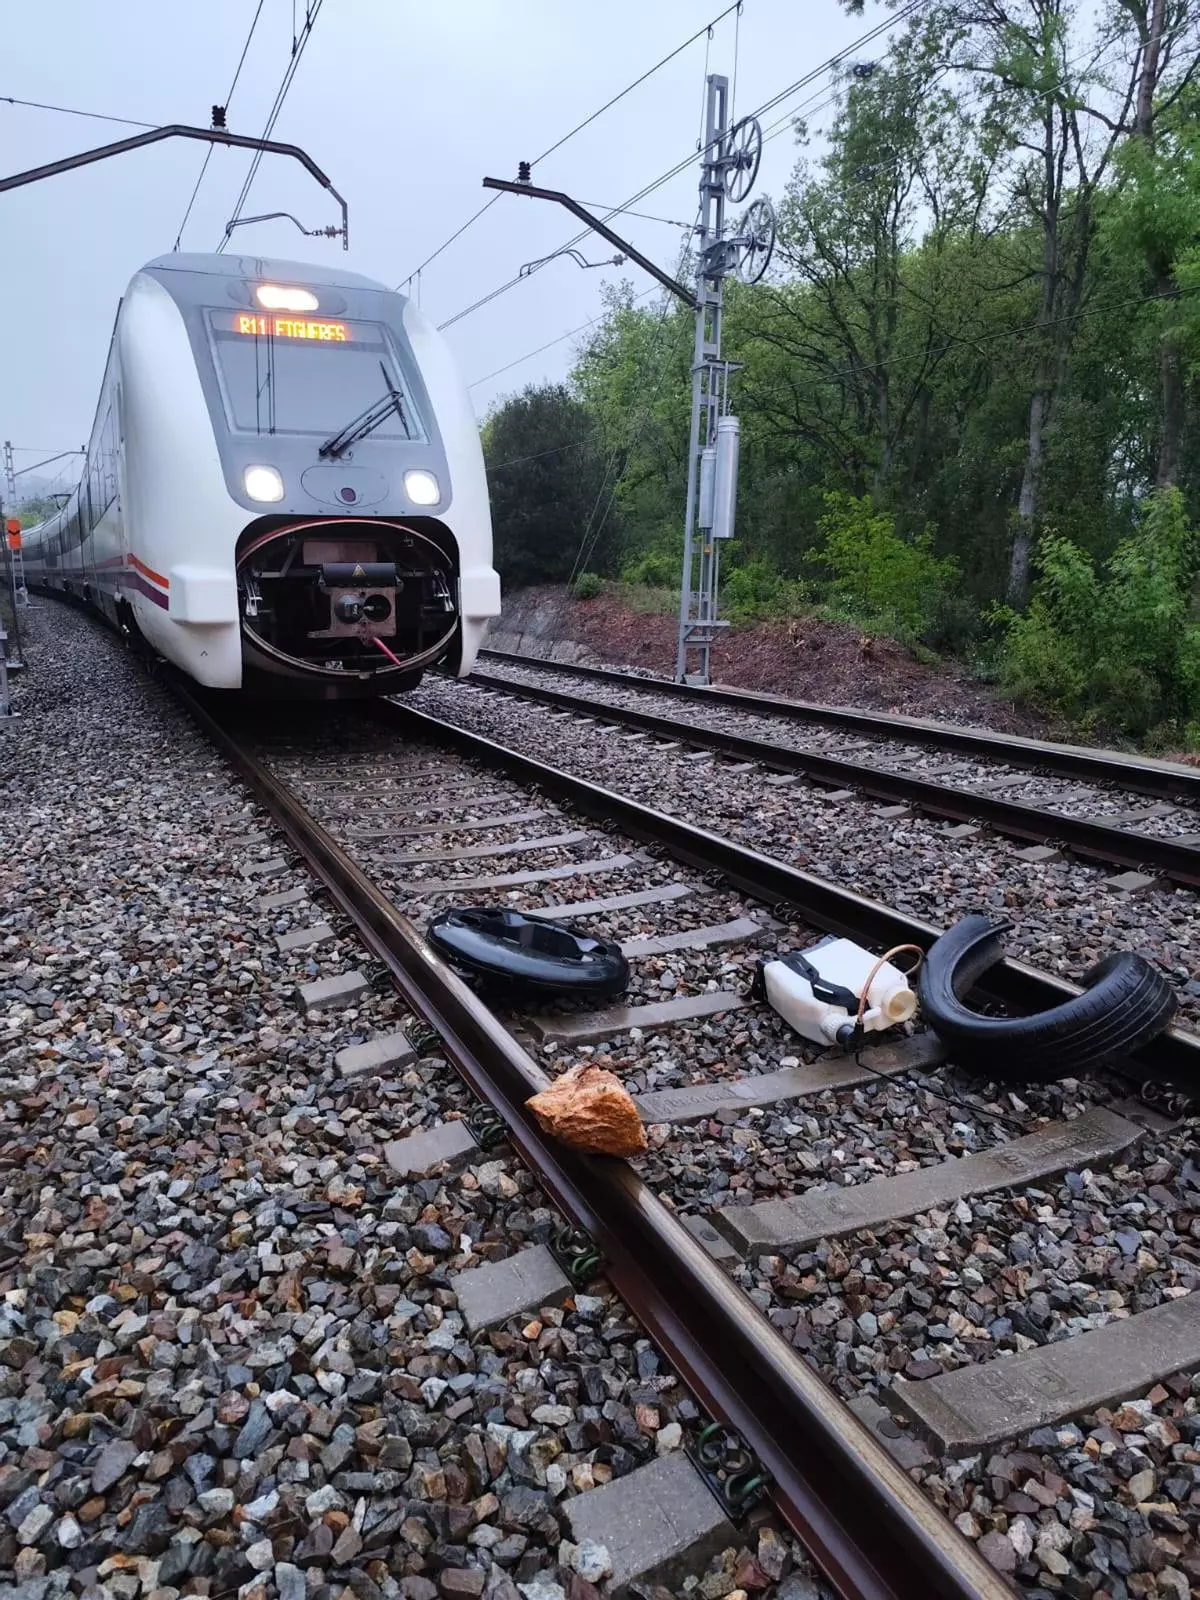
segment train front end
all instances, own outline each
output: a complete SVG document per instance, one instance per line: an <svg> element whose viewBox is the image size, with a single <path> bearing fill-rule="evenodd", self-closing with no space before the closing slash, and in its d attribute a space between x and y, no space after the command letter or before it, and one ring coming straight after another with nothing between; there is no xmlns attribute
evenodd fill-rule
<svg viewBox="0 0 1200 1600"><path fill-rule="evenodd" d="M131 412L139 411L129 368L154 365L152 350L137 351L139 286L148 339L164 292L185 328L214 448L193 436L157 441L181 468L175 486L189 485L195 505L179 508L173 525L193 530L180 573L185 592L189 566L200 603L237 624L242 688L316 698L363 697L411 688L435 664L464 676L474 663L489 618L499 612L499 581L492 565L492 534L482 450L470 400L446 345L414 303L356 274L247 257L173 255L150 264L130 288L125 367ZM143 403L137 426L161 434L164 419ZM196 662L180 662L203 682L215 680L195 651ZM155 543L171 536L171 522L156 518ZM196 505L210 506L203 533L196 530ZM130 451L131 458L156 459L154 451ZM222 580L205 587L199 568Z"/></svg>

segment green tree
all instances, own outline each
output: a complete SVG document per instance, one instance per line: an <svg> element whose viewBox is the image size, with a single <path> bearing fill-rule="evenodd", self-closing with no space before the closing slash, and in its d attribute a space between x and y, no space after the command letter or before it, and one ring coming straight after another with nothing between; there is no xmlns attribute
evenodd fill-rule
<svg viewBox="0 0 1200 1600"><path fill-rule="evenodd" d="M58 511L60 502L48 497L37 497L20 503L14 513L24 528L32 527L52 516Z"/></svg>
<svg viewBox="0 0 1200 1600"><path fill-rule="evenodd" d="M1139 320L1158 368L1158 434L1154 481L1161 487L1179 482L1183 465L1183 447L1187 413L1188 368L1200 353L1195 302L1191 301L1200 270L1200 90L1191 85L1166 92L1144 130L1124 145L1117 162L1123 184L1109 209L1105 240L1117 259L1129 262L1132 277L1148 298ZM1200 57L1196 52L1190 66L1194 72Z"/></svg>
<svg viewBox="0 0 1200 1600"><path fill-rule="evenodd" d="M893 517L876 509L871 499L832 493L825 498L827 508L821 523L825 546L817 559L829 570L834 594L855 618L916 640L929 630L959 573L953 557L935 557L931 530L923 530L907 541L896 534Z"/></svg>
<svg viewBox="0 0 1200 1600"><path fill-rule="evenodd" d="M681 560L684 498L686 484L692 345L692 315L674 300L642 304L627 283L618 289L604 289L604 317L582 350L572 375L573 386L596 426L610 469L609 494L624 533L621 545L622 566L630 567L649 555L664 557L677 567Z"/></svg>
<svg viewBox="0 0 1200 1600"><path fill-rule="evenodd" d="M948 42L940 28L918 18L880 64L861 77L848 72L826 152L815 171L801 159L780 206L779 255L790 277L764 290L754 336L778 348L790 369L776 396L749 388L751 398L789 420L799 434L838 462L842 480L852 492L887 500L938 365L945 358L952 329L942 311L963 268L983 215L988 166L974 146L971 119L961 98L945 83ZM921 245L920 271L908 270L919 240Z"/></svg>
<svg viewBox="0 0 1200 1600"><path fill-rule="evenodd" d="M1052 580L1099 606L1115 573L1145 594L1134 567L1139 542L1160 539L1146 508L1157 484L1178 482L1193 520L1200 511L1200 60L1193 0L929 0L878 60L839 76L834 118L819 156L806 145L780 203L780 248L763 283L727 282L722 349L731 362L730 401L743 426L737 539L723 554L725 614L749 620L815 604L948 649L973 639L978 613L1007 593L1020 605L1033 572L1043 619ZM693 317L686 308L625 286L612 292L564 390L528 392L499 409L486 428L501 564L510 583L595 570L658 585L677 583L686 479ZM1132 723L1176 717L1178 670L1142 664L1137 682L1157 685ZM1099 716L1085 659L1064 646L1062 672L1080 671L1078 688L1043 691L1080 718ZM1055 624L1029 634L1026 654L1055 641ZM1140 613L1147 639L1163 635L1153 606ZM1021 634L1011 634L1006 657L1015 672Z"/></svg>
<svg viewBox="0 0 1200 1600"><path fill-rule="evenodd" d="M1169 486L1152 496L1134 532L1120 542L1103 570L1075 545L1056 533L1046 534L1037 559L1039 577L1027 614L1000 613L1006 627L1004 669L1009 687L1018 695L1058 709L1071 717L1125 734L1196 739L1200 714L1200 626L1190 616L1191 591L1200 567L1200 537L1187 519L1181 491Z"/></svg>
<svg viewBox="0 0 1200 1600"><path fill-rule="evenodd" d="M562 385L530 386L521 394L504 402L488 416L482 432L490 491L497 569L507 587L567 580L581 568L602 573L610 570L618 533L595 422L587 408Z"/></svg>
<svg viewBox="0 0 1200 1600"><path fill-rule="evenodd" d="M1166 305L1178 291L1176 268L1179 254L1195 239L1196 163L1197 144L1194 117L1200 105L1193 90L1200 65L1200 7L1195 0L1123 0L1140 46L1133 131L1126 171L1133 178L1141 235L1140 242L1152 291L1161 306L1158 336L1161 418L1156 480L1160 488L1178 482L1185 409L1183 358L1178 325ZM1192 201L1190 230L1184 220L1180 199ZM1164 150L1161 135L1165 130L1169 148Z"/></svg>
<svg viewBox="0 0 1200 1600"><path fill-rule="evenodd" d="M1124 144L1133 136L1153 148L1157 97L1174 73L1173 61L1193 37L1193 60L1186 65L1183 82L1194 72L1195 0L1120 0L1095 17L1071 0L952 0L965 35L955 58L963 69L980 76L985 105L984 123L998 144L1008 148L1012 214L1038 237L1039 249L1026 268L1040 289L1036 321L1030 344L1033 362L1025 458L1014 517L1008 584L1009 602L1022 605L1029 589L1033 552L1043 511L1043 481L1051 434L1059 422L1082 313L1094 284L1093 246Z"/></svg>

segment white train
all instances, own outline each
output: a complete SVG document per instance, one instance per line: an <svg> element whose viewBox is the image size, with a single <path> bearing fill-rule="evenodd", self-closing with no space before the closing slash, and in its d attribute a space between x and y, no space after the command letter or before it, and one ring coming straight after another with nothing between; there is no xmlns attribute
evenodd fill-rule
<svg viewBox="0 0 1200 1600"><path fill-rule="evenodd" d="M135 275L120 303L82 481L58 515L23 534L24 562L30 586L69 594L101 610L203 686L226 689L261 686L331 699L392 692L416 685L426 667L441 662L460 676L471 670L488 620L501 606L482 450L469 398L445 343L413 302L351 272L247 256L178 254L158 258Z"/></svg>

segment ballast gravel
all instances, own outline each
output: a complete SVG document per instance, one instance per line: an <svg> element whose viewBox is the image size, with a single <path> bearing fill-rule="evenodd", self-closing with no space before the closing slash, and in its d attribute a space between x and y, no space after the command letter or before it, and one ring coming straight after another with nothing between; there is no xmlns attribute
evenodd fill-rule
<svg viewBox="0 0 1200 1600"><path fill-rule="evenodd" d="M880 1398L898 1375L915 1382L961 1366L1012 1356L1200 1290L1200 1172L1194 1163L1196 1120L1146 1138L1132 1157L1108 1170L1073 1172L1017 1194L973 1197L883 1229L751 1260L730 1269L752 1300L842 1396ZM1001 1574L1034 1597L1187 1595L1200 1581L1200 1379L1185 1373L1122 1406L960 1462L932 1462L916 1472L928 1491ZM637 1165L658 1194L685 1213L888 1176L982 1149L1112 1096L1115 1085L1095 1079L1012 1092L941 1070L650 1132L650 1153ZM798 819L789 786L772 791L719 763L686 762L680 753L599 740L538 708L461 693L461 685L429 683L416 698L424 708L753 844L772 849L782 832L793 853L810 808ZM560 1071L584 1054L612 1066L635 1092L777 1067L809 1053L760 1009L644 1037L636 1030L590 1050L545 1052L546 1067ZM996 843L955 848L935 835L940 873L918 854L917 889L940 882L936 908L920 899L904 849L872 855L843 818L841 866L854 869L853 886L947 923L957 911L953 898L995 873L995 889L961 906L1015 899L1012 878L1026 891L1031 877ZM1089 873L1096 909L1074 919L1090 946L1039 917L1020 945L1059 956L1040 964L1078 971L1146 911L1146 904L1095 894L1099 874ZM1191 896L1155 896L1153 903L1190 918ZM1163 1425L1144 1439L1131 1430L1152 1411ZM900 846L912 836L875 823L874 835ZM697 964L711 973L718 958L708 951ZM791 945L804 930L790 927L779 939Z"/></svg>
<svg viewBox="0 0 1200 1600"><path fill-rule="evenodd" d="M1107 954L1133 948L1153 962L1177 987L1180 1024L1200 1027L1200 907L1192 891L1167 889L1132 895L1106 887L1107 872L1070 859L1041 864L1020 861L1016 843L986 834L955 842L942 822L915 816L890 821L862 800L831 801L828 790L804 784L771 786L763 769L742 770L716 757L697 761L684 743L669 749L648 741L631 745L537 704L478 692L469 683L427 680L411 698L416 708L513 746L543 760L942 927L979 908L1009 918L1014 926L1005 937L1006 952L1074 982Z"/></svg>
<svg viewBox="0 0 1200 1600"><path fill-rule="evenodd" d="M6 825L0 922L0 1583L21 1600L72 1594L94 1600L177 1600L180 1594L260 1600L596 1600L607 1552L568 1543L563 1501L680 1445L697 1407L611 1292L593 1293L469 1339L448 1276L549 1238L559 1223L528 1173L502 1151L404 1184L389 1173L386 1142L470 1111L467 1093L390 991L373 989L347 1011L303 1013L298 985L370 964L321 898L274 913L256 910L257 897L305 881L286 846L170 700L95 623L47 601L29 614L31 668L20 688L20 721L0 730ZM765 1527L688 1578L676 1593L705 1599L828 1600L799 1547ZM402 1026L424 1053L397 1076L342 1078L337 1051ZM284 957L275 935L324 918L335 937ZM283 857L282 875L247 879L241 867Z"/></svg>
<svg viewBox="0 0 1200 1600"><path fill-rule="evenodd" d="M1005 798L1076 816L1106 821L1134 812L1161 810L1164 815L1141 818L1125 826L1164 837L1196 833L1200 818L1196 805L1183 801L1159 808L1145 796L1111 784L1008 766L1000 752L989 758L907 742L901 732L892 738L756 711L750 706L728 706L585 678L576 679L530 665L488 660L484 662L487 674L518 686L565 689L597 703L667 718L685 730L688 725L754 739L784 748L811 749L853 763L865 759L877 770L890 769L937 780L951 788L971 790L1003 778Z"/></svg>

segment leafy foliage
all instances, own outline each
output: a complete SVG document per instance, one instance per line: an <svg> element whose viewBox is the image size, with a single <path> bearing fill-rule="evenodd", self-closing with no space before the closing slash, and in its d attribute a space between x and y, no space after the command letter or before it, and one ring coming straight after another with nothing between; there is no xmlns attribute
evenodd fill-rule
<svg viewBox="0 0 1200 1600"><path fill-rule="evenodd" d="M530 387L495 411L486 421L482 437L488 471L497 568L508 587L569 579L581 557L603 572L614 559L618 532L617 520L606 511L604 463L599 452L597 428L587 408L564 385Z"/></svg>
<svg viewBox="0 0 1200 1600"><path fill-rule="evenodd" d="M1190 617L1192 589L1200 570L1200 536L1187 519L1181 491L1170 487L1152 497L1136 530L1119 544L1102 570L1072 542L1055 533L1044 538L1037 560L1039 576L1028 612L1019 616L1006 609L996 614L1005 631L1003 677L1010 689L1093 727L1134 736L1178 737L1200 718L1200 625Z"/></svg>
<svg viewBox="0 0 1200 1600"><path fill-rule="evenodd" d="M604 580L597 574L593 572L584 572L575 580L572 590L574 597L581 600L587 600L599 596L604 590Z"/></svg>
<svg viewBox="0 0 1200 1600"><path fill-rule="evenodd" d="M682 556L675 556L665 550L653 549L622 567L621 576L626 583L652 587L666 587L678 582Z"/></svg>
<svg viewBox="0 0 1200 1600"><path fill-rule="evenodd" d="M921 638L930 628L935 617L958 577L958 564L953 557L938 558L934 553L932 531L925 529L906 540L897 535L893 516L876 510L869 495L861 498L832 492L826 498L827 510L820 523L825 548L816 557L830 572L833 594L856 618L913 640Z"/></svg>
<svg viewBox="0 0 1200 1600"><path fill-rule="evenodd" d="M811 598L807 585L799 581L786 578L760 558L730 570L725 580L722 595L724 609L731 621L748 622L760 619L787 619L810 607Z"/></svg>
<svg viewBox="0 0 1200 1600"><path fill-rule="evenodd" d="M56 514L59 508L59 502L49 497L26 499L16 509L15 514L24 529L34 526Z"/></svg>
<svg viewBox="0 0 1200 1600"><path fill-rule="evenodd" d="M882 59L838 79L834 117L819 148L797 124L797 165L778 200L779 247L768 277L753 286L727 281L722 339L742 441L736 548L728 552L722 607L735 622L816 608L976 662L990 649L1011 686L1079 716L1150 728L1185 716L1184 667L1166 664L1191 624L1175 602L1142 610L1134 655L1110 642L1107 689L1080 655L1053 661L1054 626L1038 624L1057 593L1094 581L1099 616L1115 615L1106 588L1149 536L1151 499L1164 484L1180 488L1183 516L1200 517L1200 0L1121 0L1116 6L1082 7L1065 0L934 0L898 26ZM606 291L603 315L579 352L567 385L513 397L486 427L501 571L508 584L590 570L663 599L679 585L694 319L686 306L645 301L628 284ZM1029 630L981 640L981 620L1003 595L1023 607L1030 573L1039 575ZM1154 14L1162 25L1161 51L1146 49ZM1122 692L1132 700L1123 721L1115 708Z"/></svg>

